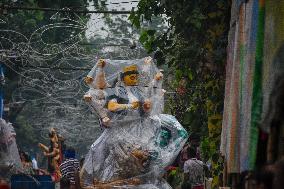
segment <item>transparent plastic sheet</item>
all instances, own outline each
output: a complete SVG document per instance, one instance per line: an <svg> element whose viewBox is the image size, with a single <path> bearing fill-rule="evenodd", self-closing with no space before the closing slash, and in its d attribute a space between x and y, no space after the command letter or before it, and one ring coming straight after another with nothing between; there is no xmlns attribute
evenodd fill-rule
<svg viewBox="0 0 284 189"><path fill-rule="evenodd" d="M157 188L162 189L167 188L171 188L162 178L165 167L172 163L188 138L187 132L172 115L161 114L163 110L163 95L165 91L162 88L162 74L153 62L151 58L147 58L136 60L99 60L85 79L90 88L84 97L87 103L91 108L100 118L102 126L106 128L102 134L92 145L86 157L81 173L81 185L87 188Z"/></svg>
<svg viewBox="0 0 284 189"><path fill-rule="evenodd" d="M4 119L0 119L0 176L4 178L9 179L9 177L17 172L21 172L22 168L18 150L15 137L16 137L16 134L14 129L11 123L7 123Z"/></svg>

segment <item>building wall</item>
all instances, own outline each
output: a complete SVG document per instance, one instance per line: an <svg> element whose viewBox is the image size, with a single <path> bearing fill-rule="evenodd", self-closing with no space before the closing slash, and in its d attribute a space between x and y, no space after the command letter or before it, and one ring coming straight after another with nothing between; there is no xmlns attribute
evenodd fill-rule
<svg viewBox="0 0 284 189"><path fill-rule="evenodd" d="M222 127L221 152L225 157L227 166L228 173L238 173L253 169L255 165L257 148L259 120L260 120L262 107L262 65L264 21L264 0L249 0L245 2L236 0L232 2L231 27L229 35L229 40L226 73L226 82L223 119Z"/></svg>

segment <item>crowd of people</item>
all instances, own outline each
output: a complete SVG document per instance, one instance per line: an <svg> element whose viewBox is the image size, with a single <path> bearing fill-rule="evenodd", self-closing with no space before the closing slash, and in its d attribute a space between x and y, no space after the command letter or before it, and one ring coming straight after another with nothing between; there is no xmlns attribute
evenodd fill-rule
<svg viewBox="0 0 284 189"><path fill-rule="evenodd" d="M197 152L197 148L191 146L187 144L183 149L172 166L168 167L164 177L171 183L170 173L173 168L180 167L183 171L183 180L180 184L180 189L201 189L204 185L203 186L206 169L206 165L201 161ZM65 149L64 154L64 158L62 162L59 167L61 175L60 184L60 189L80 189L80 180L79 173L84 161L84 157L79 161L76 157L76 153L74 148L69 147ZM30 175L51 175L48 171L44 169L40 169L37 164L36 158L31 156L27 153L23 151L19 151L19 153L23 169L23 174ZM0 189L9 189L8 183L1 179L0 185Z"/></svg>
<svg viewBox="0 0 284 189"><path fill-rule="evenodd" d="M165 174L164 178L172 185L174 189L203 189L208 188L205 183L205 179L208 175L210 167L200 160L200 155L197 147L186 143L183 149L178 156L175 162L165 170ZM253 180L251 188L258 189L282 189L284 185L284 160L280 160L275 163L264 165L263 167L255 171L252 175L251 179ZM84 161L83 157L80 161L76 158L76 153L74 148L68 147L64 152L64 158L60 166L61 178L59 183L61 189L81 189L80 184L80 180L79 173ZM29 175L49 175L48 171L39 168L36 161L34 157L29 156L25 151L19 151L21 161L23 168L23 173ZM4 180L0 178L0 189L10 189L9 184Z"/></svg>
<svg viewBox="0 0 284 189"><path fill-rule="evenodd" d="M210 165L201 161L200 154L197 146L186 143L176 160L172 165L168 167L166 172L165 177L174 189L206 189L211 188L210 182L208 182L210 175L210 171L212 171ZM256 170L252 171L249 178L249 184L244 184L245 180L240 181L240 183L234 188L243 189L284 189L284 159L281 159L273 163L268 163L262 167L256 168Z"/></svg>
<svg viewBox="0 0 284 189"><path fill-rule="evenodd" d="M167 173L166 171L165 177L172 186L177 189L205 189L205 177L209 175L208 174L209 167L202 161L201 160L200 156L199 149L196 145L191 145L193 144L186 143L176 160L172 165L167 168Z"/></svg>
<svg viewBox="0 0 284 189"><path fill-rule="evenodd" d="M59 183L60 189L80 189L79 172L84 160L83 158L79 161L76 157L75 149L71 147L70 147L65 150L64 155L64 159L60 166L61 178ZM38 167L35 157L32 157L27 153L23 151L19 151L20 158L21 162L23 168L19 174L26 175L34 177L34 176L43 175L52 175L46 169L42 169ZM1 178L0 179L0 189L10 189L10 184L5 179Z"/></svg>

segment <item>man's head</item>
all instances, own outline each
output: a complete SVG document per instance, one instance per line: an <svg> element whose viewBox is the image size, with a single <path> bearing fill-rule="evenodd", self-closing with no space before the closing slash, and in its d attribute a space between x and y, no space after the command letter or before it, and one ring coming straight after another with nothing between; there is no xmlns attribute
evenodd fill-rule
<svg viewBox="0 0 284 189"><path fill-rule="evenodd" d="M75 149L71 147L68 147L65 151L64 155L66 159L73 158L75 158L76 154Z"/></svg>
<svg viewBox="0 0 284 189"><path fill-rule="evenodd" d="M123 68L122 79L125 85L128 86L132 86L137 85L138 81L138 70L136 65L130 65L132 66L127 66Z"/></svg>
<svg viewBox="0 0 284 189"><path fill-rule="evenodd" d="M197 153L196 148L195 148L191 146L187 149L188 157L191 158L195 158Z"/></svg>
<svg viewBox="0 0 284 189"><path fill-rule="evenodd" d="M21 161L30 162L31 160L30 156L25 152L24 151L20 151L19 153Z"/></svg>

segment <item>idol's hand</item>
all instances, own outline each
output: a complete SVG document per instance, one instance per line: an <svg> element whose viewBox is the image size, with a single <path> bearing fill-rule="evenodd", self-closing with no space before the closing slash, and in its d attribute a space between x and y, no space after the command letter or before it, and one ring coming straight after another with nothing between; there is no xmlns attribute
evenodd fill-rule
<svg viewBox="0 0 284 189"><path fill-rule="evenodd" d="M132 107L132 109L137 109L139 106L139 101L136 101L131 103Z"/></svg>
<svg viewBox="0 0 284 189"><path fill-rule="evenodd" d="M110 118L106 117L105 116L102 120L103 124L105 127L109 127Z"/></svg>
<svg viewBox="0 0 284 189"><path fill-rule="evenodd" d="M99 59L98 64L97 62L97 66L101 68L105 67L106 63L107 62L103 59Z"/></svg>
<svg viewBox="0 0 284 189"><path fill-rule="evenodd" d="M115 112L123 110L127 110L134 107L133 106L132 104L120 104L115 101L111 101L113 100L109 101L107 109L112 112Z"/></svg>
<svg viewBox="0 0 284 189"><path fill-rule="evenodd" d="M150 57L146 57L144 61L144 64L148 65L152 63L152 58Z"/></svg>
<svg viewBox="0 0 284 189"><path fill-rule="evenodd" d="M155 76L155 80L159 81L160 80L163 78L163 74L160 72L158 72Z"/></svg>
<svg viewBox="0 0 284 189"><path fill-rule="evenodd" d="M92 100L92 96L89 94L87 94L83 96L84 100L87 102L91 102Z"/></svg>
<svg viewBox="0 0 284 189"><path fill-rule="evenodd" d="M41 143L38 144L39 148L41 148L44 152L48 152L49 150L49 148L43 144Z"/></svg>
<svg viewBox="0 0 284 189"><path fill-rule="evenodd" d="M151 108L152 104L150 100L148 99L146 100L145 101L143 105L143 109L145 112L149 112Z"/></svg>
<svg viewBox="0 0 284 189"><path fill-rule="evenodd" d="M86 76L84 79L85 83L87 84L91 84L94 80L91 76Z"/></svg>

